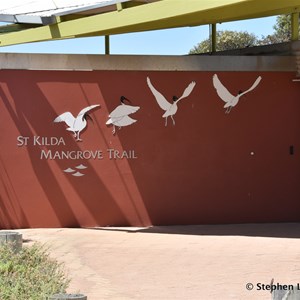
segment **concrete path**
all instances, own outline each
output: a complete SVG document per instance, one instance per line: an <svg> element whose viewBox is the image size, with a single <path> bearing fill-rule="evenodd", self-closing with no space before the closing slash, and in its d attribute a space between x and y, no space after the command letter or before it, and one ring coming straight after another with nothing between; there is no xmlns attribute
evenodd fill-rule
<svg viewBox="0 0 300 300"><path fill-rule="evenodd" d="M300 283L300 224L289 224L189 226L154 227L146 229L130 228L66 229L26 229L17 231L23 233L24 245L29 245L38 241L50 246L52 256L65 264L72 281L68 293L75 293L80 292L88 296L88 300L127 300L131 299L148 300L179 300L214 299L218 300L235 299L271 299L270 291L266 290L269 286L261 286L270 284L272 278L281 285L295 284Z"/></svg>

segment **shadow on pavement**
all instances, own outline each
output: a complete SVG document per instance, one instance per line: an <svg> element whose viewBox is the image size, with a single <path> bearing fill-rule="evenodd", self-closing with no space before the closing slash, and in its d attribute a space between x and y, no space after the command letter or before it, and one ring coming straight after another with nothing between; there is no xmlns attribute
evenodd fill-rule
<svg viewBox="0 0 300 300"><path fill-rule="evenodd" d="M144 233L167 234L192 235L215 236L242 236L261 237L284 238L300 238L300 223L268 223L266 224L239 224L217 225L198 225L166 226L156 226L143 228L131 227L105 227L89 228L89 229L109 231L119 231L131 233Z"/></svg>

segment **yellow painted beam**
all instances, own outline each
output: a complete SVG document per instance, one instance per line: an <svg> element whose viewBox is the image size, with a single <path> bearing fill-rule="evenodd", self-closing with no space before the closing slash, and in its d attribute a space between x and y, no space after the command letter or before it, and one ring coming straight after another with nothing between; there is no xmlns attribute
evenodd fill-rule
<svg viewBox="0 0 300 300"><path fill-rule="evenodd" d="M123 6L122 3L118 3L116 4L117 10L118 11L122 11L123 10Z"/></svg>
<svg viewBox="0 0 300 300"><path fill-rule="evenodd" d="M108 35L142 31L208 24L212 24L222 22L290 13L296 13L300 11L300 4L299 0L291 0L287 1L277 0L205 0L198 1L194 0L163 0L161 1L124 9L120 12L116 11L78 19L33 29L25 30L18 32L0 35L0 45L3 46L22 43L41 41L63 38L97 35Z"/></svg>
<svg viewBox="0 0 300 300"><path fill-rule="evenodd" d="M14 32L18 31L25 30L32 28L40 27L42 25L28 24L12 24L8 25L0 26L0 34L3 33L7 33Z"/></svg>

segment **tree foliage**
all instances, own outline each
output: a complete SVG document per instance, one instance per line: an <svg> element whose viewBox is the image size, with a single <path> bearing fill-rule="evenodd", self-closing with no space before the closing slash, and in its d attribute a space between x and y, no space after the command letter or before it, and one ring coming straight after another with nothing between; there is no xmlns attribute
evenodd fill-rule
<svg viewBox="0 0 300 300"><path fill-rule="evenodd" d="M266 36L257 37L255 34L249 33L246 31L230 31L226 30L222 31L217 31L217 39L216 50L220 51L236 49L260 45L265 45L286 42L291 40L291 15L282 15L277 17L275 26L273 26L274 32L273 34ZM190 50L189 54L193 54L210 52L210 39L206 39L201 42L195 46Z"/></svg>
<svg viewBox="0 0 300 300"><path fill-rule="evenodd" d="M225 30L223 31L217 31L216 37L217 39L216 51L222 51L232 49L236 49L248 47L253 46L257 44L257 40L256 36L245 31L239 31L241 32ZM210 52L210 41L211 40L207 39L198 44L194 48L190 50L190 54L192 54Z"/></svg>
<svg viewBox="0 0 300 300"><path fill-rule="evenodd" d="M278 43L287 42L291 40L291 15L279 15L276 20L276 24L273 26L274 32L273 34L266 36L262 36L262 37L258 42L259 45L265 45Z"/></svg>
<svg viewBox="0 0 300 300"><path fill-rule="evenodd" d="M290 40L291 38L291 15L282 15L277 17L276 23L273 28L275 31L273 35L276 37L279 42L285 42Z"/></svg>

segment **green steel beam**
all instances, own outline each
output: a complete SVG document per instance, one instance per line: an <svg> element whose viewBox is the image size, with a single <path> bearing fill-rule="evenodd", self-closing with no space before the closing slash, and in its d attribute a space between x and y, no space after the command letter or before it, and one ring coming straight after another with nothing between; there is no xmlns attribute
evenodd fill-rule
<svg viewBox="0 0 300 300"><path fill-rule="evenodd" d="M292 40L294 41L299 40L299 13L293 13L291 18L292 22L291 26L292 28Z"/></svg>
<svg viewBox="0 0 300 300"><path fill-rule="evenodd" d="M211 42L210 48L211 52L216 52L216 46L217 42L216 37L217 39L217 33L216 24L210 24L210 44Z"/></svg>
<svg viewBox="0 0 300 300"><path fill-rule="evenodd" d="M199 1L191 0L164 0L156 2L150 3L129 8L125 8L121 11L110 12L68 21L62 21L61 23L15 32L0 35L0 46L16 44L74 37L98 35L102 36L116 34L180 27L219 23L228 21L262 17L281 14L296 13L300 12L300 4L299 0L290 0L288 1L276 0L203 0Z"/></svg>
<svg viewBox="0 0 300 300"><path fill-rule="evenodd" d="M110 37L111 36L107 35L105 37L105 54L108 55L110 54Z"/></svg>

